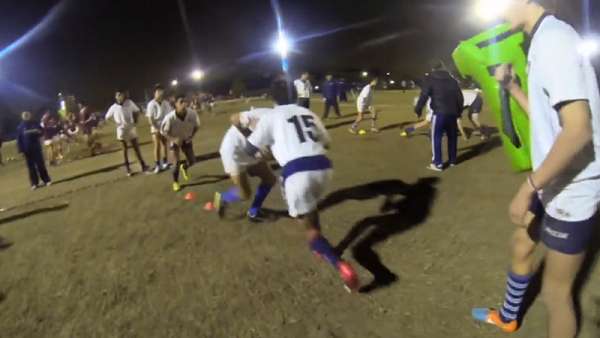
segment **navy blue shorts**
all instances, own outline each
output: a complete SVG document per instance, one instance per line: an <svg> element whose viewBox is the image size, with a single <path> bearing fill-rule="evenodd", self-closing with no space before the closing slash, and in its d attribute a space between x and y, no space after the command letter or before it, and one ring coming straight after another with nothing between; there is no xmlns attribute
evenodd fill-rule
<svg viewBox="0 0 600 338"><path fill-rule="evenodd" d="M542 204L538 197L534 196L530 211L536 215L536 221L530 232L530 236L537 242L540 241L545 244L548 248L564 254L572 255L581 254L587 250L593 235L594 229L600 219L596 215L587 220L574 222L562 221L554 218L546 213Z"/></svg>

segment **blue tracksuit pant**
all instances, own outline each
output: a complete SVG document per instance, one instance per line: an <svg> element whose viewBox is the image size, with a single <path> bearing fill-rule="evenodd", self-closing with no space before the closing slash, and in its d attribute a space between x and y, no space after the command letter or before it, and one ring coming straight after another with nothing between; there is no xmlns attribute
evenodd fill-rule
<svg viewBox="0 0 600 338"><path fill-rule="evenodd" d="M443 166L442 145L442 139L445 134L448 140L448 155L450 164L456 164L458 132L457 117L453 115L434 113L432 120L432 128L431 126L432 133L431 138L432 140L433 164L439 167Z"/></svg>

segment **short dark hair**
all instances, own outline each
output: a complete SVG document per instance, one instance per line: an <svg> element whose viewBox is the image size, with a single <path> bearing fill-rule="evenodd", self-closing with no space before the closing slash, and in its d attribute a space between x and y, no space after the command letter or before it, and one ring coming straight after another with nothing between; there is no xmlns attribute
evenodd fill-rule
<svg viewBox="0 0 600 338"><path fill-rule="evenodd" d="M185 94L177 94L175 100L178 101L180 99L185 99L183 100L187 99L187 96Z"/></svg>
<svg viewBox="0 0 600 338"><path fill-rule="evenodd" d="M159 90L163 90L164 92L164 88L161 84L156 84L154 87L154 89L155 91Z"/></svg>
<svg viewBox="0 0 600 338"><path fill-rule="evenodd" d="M126 94L127 90L120 88L118 88L115 90L115 94L118 93Z"/></svg>
<svg viewBox="0 0 600 338"><path fill-rule="evenodd" d="M271 95L274 101L279 105L286 105L291 104L295 102L295 90L291 90L291 87L286 79L282 77L278 77L271 83Z"/></svg>
<svg viewBox="0 0 600 338"><path fill-rule="evenodd" d="M441 70L445 69L445 67L444 62L440 59L434 59L430 61L430 66L432 70Z"/></svg>

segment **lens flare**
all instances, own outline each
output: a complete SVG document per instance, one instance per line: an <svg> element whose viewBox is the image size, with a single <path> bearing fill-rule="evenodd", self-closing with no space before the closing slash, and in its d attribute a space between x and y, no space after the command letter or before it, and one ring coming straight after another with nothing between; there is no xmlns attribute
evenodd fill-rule
<svg viewBox="0 0 600 338"><path fill-rule="evenodd" d="M289 40L283 31L280 31L278 35L277 41L274 43L273 48L275 52L279 54L282 58L287 58L291 45Z"/></svg>
<svg viewBox="0 0 600 338"><path fill-rule="evenodd" d="M478 17L487 22L499 19L503 12L507 9L510 4L511 0L478 0L475 8L475 12Z"/></svg>

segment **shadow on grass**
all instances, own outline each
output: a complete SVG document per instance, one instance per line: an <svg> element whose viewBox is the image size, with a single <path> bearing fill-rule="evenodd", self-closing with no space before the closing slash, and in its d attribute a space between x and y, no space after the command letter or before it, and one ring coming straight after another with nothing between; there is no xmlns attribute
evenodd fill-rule
<svg viewBox="0 0 600 338"><path fill-rule="evenodd" d="M349 200L361 201L376 198L382 196L386 198L380 208L379 214L365 218L358 222L352 228L336 247L336 251L341 255L351 244L362 236L352 249L353 255L357 262L373 275L373 280L358 291L365 293L369 293L379 288L389 286L398 280L398 276L385 266L373 247L387 240L391 237L402 233L423 223L429 215L437 194L435 185L439 182L439 178L421 178L414 184L407 184L399 180L385 180L340 190L331 194L321 202L319 206L320 210L325 210Z"/></svg>
<svg viewBox="0 0 600 338"><path fill-rule="evenodd" d="M1 251L5 250L9 248L13 245L13 243L9 241L2 237L0 237L0 251ZM1 298L0 301L1 303Z"/></svg>
<svg viewBox="0 0 600 338"><path fill-rule="evenodd" d="M51 207L45 207L27 211L17 214L3 218L0 218L0 225L6 224L33 216L40 214L59 211L65 209L69 207L69 203L64 203L59 205Z"/></svg>
<svg viewBox="0 0 600 338"><path fill-rule="evenodd" d="M214 184L221 182L230 178L229 177L228 175L204 175L199 177L198 178L198 179L188 184L182 184L181 187L184 188Z"/></svg>
<svg viewBox="0 0 600 338"><path fill-rule="evenodd" d="M122 165L124 164L115 164L117 165L113 165L101 168L87 172L79 174L66 178L55 181L54 184L57 184L69 182L79 179L91 176L98 174L110 172L118 169L124 166Z"/></svg>
<svg viewBox="0 0 600 338"><path fill-rule="evenodd" d="M485 154L497 148L502 146L502 142L500 137L495 136L490 139L477 144L459 149L459 154L457 158L457 164L461 164L477 157Z"/></svg>
<svg viewBox="0 0 600 338"><path fill-rule="evenodd" d="M204 154L196 156L195 160L197 164L199 162L207 161L220 158L220 153L218 152L211 152L213 153Z"/></svg>

